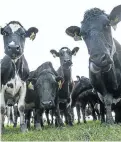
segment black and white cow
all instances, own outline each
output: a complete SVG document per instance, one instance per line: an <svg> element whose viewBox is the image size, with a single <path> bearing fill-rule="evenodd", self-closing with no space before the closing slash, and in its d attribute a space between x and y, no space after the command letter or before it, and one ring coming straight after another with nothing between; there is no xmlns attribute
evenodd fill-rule
<svg viewBox="0 0 121 142"><path fill-rule="evenodd" d="M70 93L73 87L72 76L72 68L71 70L72 62L72 55L76 55L77 51L78 53L79 47L75 47L72 51L67 47L62 47L59 51L58 53L56 50L52 50L50 51L53 55L55 57L59 57L60 59L60 63L61 65L57 72L58 72L58 74L64 78L64 80L61 90L59 92L59 99L60 109L64 111L65 117L69 118L68 119L68 122L66 122L70 125L72 125L72 119L71 115L70 110L71 109L69 103L70 105Z"/></svg>
<svg viewBox="0 0 121 142"><path fill-rule="evenodd" d="M8 102L10 100L15 103L18 102L18 108L20 115L20 127L22 132L24 132L28 129L26 129L24 114L24 111L26 91L26 79L27 79L29 74L29 70L27 62L23 54L24 52L25 39L28 37L33 40L35 39L36 34L38 31L38 29L34 27L30 28L27 30L17 21L10 21L5 27L1 28L1 30L0 32L3 37L4 45L5 57L2 59L1 64L1 91L0 89L1 102L0 106L1 112L1 118L0 122L2 127L4 124L5 105L5 96L7 92L8 96L6 98L8 98Z"/></svg>
<svg viewBox="0 0 121 142"><path fill-rule="evenodd" d="M30 126L30 113L33 108L35 108L36 111L35 116L35 127L36 129L40 129L44 126L43 124L43 120L42 115L44 111L45 111L47 119L48 124L50 124L49 117L49 112L52 108L52 115L56 115L57 119L60 121L59 119L60 119L58 107L58 99L57 95L59 87L58 84L59 86L58 82L61 81L62 78L58 76L57 72L55 71L51 62L46 62L41 65L34 71L30 72L29 76L27 80L27 92L25 100L26 104L26 110L25 112L28 129ZM52 102L52 107L51 104L51 100ZM40 119L37 118L40 117ZM50 102L50 106L49 104ZM47 105L47 109L46 107ZM53 120L53 116L52 117ZM41 126L40 124L41 122Z"/></svg>
<svg viewBox="0 0 121 142"><path fill-rule="evenodd" d="M89 74L91 82L93 86L101 95L103 103L106 109L106 122L109 124L113 124L114 122L112 115L112 112L111 107L114 101L115 101L116 104L121 98L121 49L121 45L114 39L111 30L111 26L115 29L117 25L121 20L121 5L117 5L119 6L114 7L110 13L110 14L105 13L104 11L98 8L94 8L90 9L85 12L83 20L80 27L74 26L69 27L66 29L66 33L70 36L74 38L75 40L79 40L83 39L87 47L89 55L90 55L89 62ZM105 123L105 119L101 121Z"/></svg>

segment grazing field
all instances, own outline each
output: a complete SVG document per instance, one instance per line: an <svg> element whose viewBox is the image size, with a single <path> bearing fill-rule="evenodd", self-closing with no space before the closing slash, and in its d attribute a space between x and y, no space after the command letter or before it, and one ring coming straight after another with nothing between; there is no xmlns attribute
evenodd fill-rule
<svg viewBox="0 0 121 142"><path fill-rule="evenodd" d="M105 141L121 141L121 125L116 125L116 124L111 126L107 125L100 125L100 122L96 121L98 122L89 121L87 124L83 124L83 123L79 125L75 124L74 127L71 127L57 128L46 126L45 127L42 131L37 131L33 129L32 127L30 131L24 134L20 133L20 129L18 128L6 127L5 133L2 136L2 141L81 141Z"/></svg>

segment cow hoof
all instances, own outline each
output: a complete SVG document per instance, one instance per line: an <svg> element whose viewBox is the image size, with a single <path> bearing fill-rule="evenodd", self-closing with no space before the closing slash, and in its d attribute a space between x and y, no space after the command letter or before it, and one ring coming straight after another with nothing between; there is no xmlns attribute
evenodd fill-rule
<svg viewBox="0 0 121 142"><path fill-rule="evenodd" d="M16 128L17 127L17 123L14 123L13 127Z"/></svg>
<svg viewBox="0 0 121 142"><path fill-rule="evenodd" d="M5 130L4 126L3 128L2 126L1 131L0 133L3 134L4 134Z"/></svg>
<svg viewBox="0 0 121 142"><path fill-rule="evenodd" d="M82 122L77 122L77 125L80 125L81 123Z"/></svg>
<svg viewBox="0 0 121 142"><path fill-rule="evenodd" d="M106 123L110 125L113 125L114 124L114 120L107 120Z"/></svg>
<svg viewBox="0 0 121 142"><path fill-rule="evenodd" d="M21 124L20 127L22 133L24 133L28 131L26 124Z"/></svg>
<svg viewBox="0 0 121 142"><path fill-rule="evenodd" d="M35 129L39 131L42 130L40 123L36 123L35 125Z"/></svg>

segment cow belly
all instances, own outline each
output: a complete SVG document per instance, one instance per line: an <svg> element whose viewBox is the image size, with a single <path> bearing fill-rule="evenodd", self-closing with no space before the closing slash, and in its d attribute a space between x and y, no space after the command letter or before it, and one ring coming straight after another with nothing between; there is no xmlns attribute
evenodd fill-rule
<svg viewBox="0 0 121 142"><path fill-rule="evenodd" d="M13 96L15 96L18 92L19 90L22 86L22 81L18 75L15 75L15 78L12 79L6 83L5 87L5 91Z"/></svg>

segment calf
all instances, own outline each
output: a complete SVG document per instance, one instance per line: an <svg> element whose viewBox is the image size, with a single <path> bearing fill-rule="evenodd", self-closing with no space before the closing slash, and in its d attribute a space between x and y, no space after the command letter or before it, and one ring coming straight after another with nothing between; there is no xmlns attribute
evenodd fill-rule
<svg viewBox="0 0 121 142"><path fill-rule="evenodd" d="M61 126L62 124L62 122L60 118L59 104L58 101L58 92L59 86L58 82L60 82L62 78L60 77L56 77L55 74L50 71L51 70L46 69L42 71L37 79L35 87L36 88L36 92L38 96L38 100L36 100L36 125L35 123L36 129L41 129L40 123L41 117L42 119L42 115L45 109L46 110L51 110L55 113L58 124L59 125Z"/></svg>
<svg viewBox="0 0 121 142"><path fill-rule="evenodd" d="M44 63L38 67L35 71L30 72L29 76L27 80L27 91L25 100L26 104L26 110L25 112L26 120L28 128L30 127L30 112L34 109L32 108L36 108L36 111L39 107L40 109L39 105L36 104L39 104L39 95L38 97L37 92L36 83L37 83L39 78L42 76L42 72L45 70L48 70L48 72L52 73L54 77L58 76L56 72L53 67L51 62L46 62ZM46 114L48 122L49 125L49 118L48 116L49 110L47 110L45 111L47 115ZM42 117L41 115L41 126L43 126L43 122ZM37 128L37 125L34 126Z"/></svg>
<svg viewBox="0 0 121 142"><path fill-rule="evenodd" d="M94 107L96 103L99 103L100 99L99 101L98 95L92 92L92 89L91 89L84 91L80 94L79 95L77 98L77 99L76 103L81 107L83 118L84 123L86 123L85 114L86 105L89 104L91 105L93 120L95 120L97 119L96 116Z"/></svg>
<svg viewBox="0 0 121 142"><path fill-rule="evenodd" d="M72 89L73 84L72 79L72 74L71 76L72 72L71 70L72 60L72 55L76 55L77 51L78 53L79 47L75 47L72 51L67 47L62 47L59 51L58 53L56 50L52 50L50 51L53 55L55 57L59 57L60 59L60 63L61 65L57 72L58 72L58 74L64 78L64 80L61 90L59 92L59 98L60 110L61 108L64 112L66 117L68 117L68 121L69 125L72 125L71 115L70 111L71 113L70 102L70 93Z"/></svg>
<svg viewBox="0 0 121 142"><path fill-rule="evenodd" d="M24 50L25 40L25 38L29 37L30 39L34 40L35 37L37 32L38 32L38 29L34 27L30 28L27 31L19 22L15 21L11 21L11 22L7 24L3 29L2 27L0 32L3 36L4 44L4 48L6 56L2 59L1 64L1 91L0 89L1 102L0 106L1 112L1 118L0 120L1 124L0 126L3 126L4 122L5 106L5 97L8 98L7 100L12 103L8 105L13 105L13 101L14 103L18 102L18 108L20 115L20 127L22 132L24 132L27 130L26 127L25 123L24 114L25 103L24 103L26 92L26 79L27 79L29 74L29 70L27 62L23 54ZM8 94L8 96L4 96L7 94Z"/></svg>

